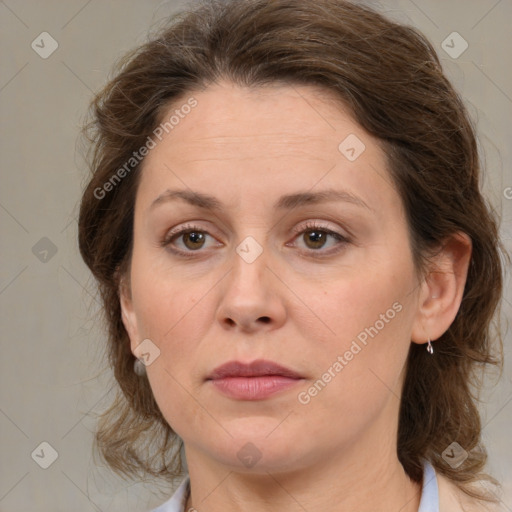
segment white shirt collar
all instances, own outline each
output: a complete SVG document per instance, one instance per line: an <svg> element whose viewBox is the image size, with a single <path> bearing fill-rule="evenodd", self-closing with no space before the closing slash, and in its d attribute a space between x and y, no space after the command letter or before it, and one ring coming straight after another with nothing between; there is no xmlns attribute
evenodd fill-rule
<svg viewBox="0 0 512 512"><path fill-rule="evenodd" d="M434 467L426 459L423 463L424 468L421 499L418 512L439 512L439 498L437 478ZM189 489L190 479L188 474L186 476L174 493L170 499L150 512L186 512L185 507Z"/></svg>
<svg viewBox="0 0 512 512"><path fill-rule="evenodd" d="M185 507L188 494L189 488L190 479L188 473L174 493L170 499L155 509L150 512L185 512Z"/></svg>
<svg viewBox="0 0 512 512"><path fill-rule="evenodd" d="M426 458L423 462L424 471L423 476L422 493L418 512L439 512L440 507L438 485L436 473L434 468Z"/></svg>

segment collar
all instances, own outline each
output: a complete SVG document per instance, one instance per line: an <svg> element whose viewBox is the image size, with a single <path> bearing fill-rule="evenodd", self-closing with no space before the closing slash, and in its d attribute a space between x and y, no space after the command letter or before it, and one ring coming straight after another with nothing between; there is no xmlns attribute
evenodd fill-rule
<svg viewBox="0 0 512 512"><path fill-rule="evenodd" d="M423 474L422 493L418 512L439 512L440 508L438 484L435 469L425 458L423 464L424 471Z"/></svg>

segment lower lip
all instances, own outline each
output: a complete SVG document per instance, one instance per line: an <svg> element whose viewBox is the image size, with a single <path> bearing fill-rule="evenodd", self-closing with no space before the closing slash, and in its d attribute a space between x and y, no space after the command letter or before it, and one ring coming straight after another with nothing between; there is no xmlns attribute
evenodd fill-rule
<svg viewBox="0 0 512 512"><path fill-rule="evenodd" d="M295 379L277 375L272 376L248 377L228 377L211 381L216 388L224 394L232 398L243 400L259 400L264 399L274 394L287 389L295 385L303 379Z"/></svg>

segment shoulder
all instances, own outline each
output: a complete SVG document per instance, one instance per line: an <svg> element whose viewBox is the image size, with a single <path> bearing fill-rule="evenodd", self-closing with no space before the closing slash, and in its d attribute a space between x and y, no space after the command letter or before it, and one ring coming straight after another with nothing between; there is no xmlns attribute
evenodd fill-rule
<svg viewBox="0 0 512 512"><path fill-rule="evenodd" d="M437 477L439 494L440 512L505 512L505 509L501 502L496 503L488 502L470 497L457 487L450 479L437 472ZM480 484L474 484L474 488L483 491L491 496L496 496L496 494L489 490L491 488Z"/></svg>

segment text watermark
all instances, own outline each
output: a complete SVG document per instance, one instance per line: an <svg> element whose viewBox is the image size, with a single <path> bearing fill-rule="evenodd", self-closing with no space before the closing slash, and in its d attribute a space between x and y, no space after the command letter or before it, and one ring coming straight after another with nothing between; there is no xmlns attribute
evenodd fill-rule
<svg viewBox="0 0 512 512"><path fill-rule="evenodd" d="M315 383L306 390L300 392L297 396L298 401L303 405L307 405L313 397L317 396L337 374L339 374L343 369L362 349L358 342L365 347L369 341L369 337L373 339L403 308L402 303L396 302L385 313L380 315L373 325L361 331L352 342L349 349L344 352L343 356L339 355L337 358Z"/></svg>
<svg viewBox="0 0 512 512"><path fill-rule="evenodd" d="M100 200L104 198L108 192L112 191L147 155L149 151L155 148L157 143L151 136L148 136L144 145L137 150L133 152L131 157L113 174L109 180L104 183L102 187L97 187L93 193L96 199ZM198 103L194 97L190 97L179 109L175 109L172 115L169 116L168 120L160 124L152 133L160 142L164 135L169 133L191 112L192 108L196 107Z"/></svg>

